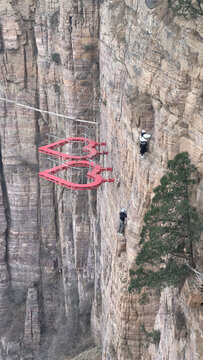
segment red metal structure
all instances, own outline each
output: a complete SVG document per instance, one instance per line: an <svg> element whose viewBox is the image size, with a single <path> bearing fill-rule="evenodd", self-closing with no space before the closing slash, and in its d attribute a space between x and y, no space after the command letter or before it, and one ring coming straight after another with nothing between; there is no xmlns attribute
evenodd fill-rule
<svg viewBox="0 0 203 360"><path fill-rule="evenodd" d="M39 151L62 159L69 160L84 160L88 158L92 158L100 154L108 154L108 152L103 151L101 152L94 148L97 146L103 146L107 144L103 142L101 144L90 139L82 137L72 137L74 138L69 138L44 146L43 146L38 149ZM85 143L85 146L81 149L83 149L83 151L88 153L83 156L69 155L63 153L55 150L53 150L57 148L73 142L81 142Z"/></svg>
<svg viewBox="0 0 203 360"><path fill-rule="evenodd" d="M101 176L101 172L106 171L112 171L111 167L104 168L97 164L85 159L90 159L100 154L109 154L105 151L101 152L94 148L100 145L106 145L106 143L98 143L90 139L85 138L81 137L74 137L72 138L68 138L39 148L38 150L43 153L67 160L70 160L63 164L43 171L39 173L39 176L55 183L71 189L78 190L91 190L96 188L105 182L114 182L114 179L106 179ZM87 173L86 177L93 180L92 182L85 184L80 184L69 181L53 175L61 171L73 168L74 167L89 168L90 171ZM74 142L82 142L86 144L82 149L89 154L82 156L70 155L54 150L55 148L60 147L69 143L73 143Z"/></svg>
<svg viewBox="0 0 203 360"><path fill-rule="evenodd" d="M99 165L92 162L91 163L87 160L81 160L79 161L72 161L65 163L65 164L54 167L52 169L48 169L39 173L39 176L43 178L56 183L65 187L76 190L91 190L96 188L105 182L114 182L114 179L104 179L100 174L101 172L106 171L112 171L112 168L104 168ZM72 167L81 167L92 168L92 170L88 172L86 176L89 178L94 180L93 182L86 184L81 184L73 183L64 179L54 176L54 174Z"/></svg>

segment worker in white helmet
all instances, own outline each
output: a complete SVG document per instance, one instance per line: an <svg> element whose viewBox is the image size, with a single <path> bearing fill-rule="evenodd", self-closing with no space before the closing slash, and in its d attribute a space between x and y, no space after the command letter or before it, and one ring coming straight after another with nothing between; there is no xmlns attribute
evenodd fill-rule
<svg viewBox="0 0 203 360"><path fill-rule="evenodd" d="M127 218L127 214L125 209L123 208L122 207L120 214L119 212L120 219L120 223L118 233L122 234L123 236L124 232L124 227L125 219Z"/></svg>
<svg viewBox="0 0 203 360"><path fill-rule="evenodd" d="M142 130L141 132L140 139L140 153L142 158L144 158L144 153L148 151L147 144L148 146L147 141L147 140L152 136L148 134L144 131L146 130Z"/></svg>

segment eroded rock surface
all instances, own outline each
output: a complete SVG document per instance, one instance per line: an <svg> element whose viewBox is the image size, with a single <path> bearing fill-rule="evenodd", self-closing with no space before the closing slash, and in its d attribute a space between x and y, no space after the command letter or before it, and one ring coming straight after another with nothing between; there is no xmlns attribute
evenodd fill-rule
<svg viewBox="0 0 203 360"><path fill-rule="evenodd" d="M152 190L166 170L167 163L177 152L187 150L198 170L199 182L192 199L202 217L202 181L203 165L202 126L203 104L202 100L203 60L202 42L203 30L201 18L187 21L183 18L174 18L167 7L167 1L112 0L108 1L82 0L73 1L31 0L7 1L3 0L0 5L0 96L41 109L97 122L99 126L78 123L59 117L36 112L0 100L0 142L1 146L0 179L0 359L43 359L63 360L85 350L93 340L98 344L102 344L102 360L199 359L203 358L202 339L202 309L200 300L195 299L188 282L179 295L174 289L166 289L160 298L153 298L150 305L142 306L138 304L138 295L128 294L129 269L135 267L134 260L138 250L139 235L143 222L143 217L153 195ZM70 191L38 178L38 172L56 164L45 155L37 152L37 148L57 139L84 135L107 143L108 155L96 160L105 166L113 166L114 183L103 184L99 189L90 192ZM161 330L160 346L151 345L147 349L143 333L139 330L142 322L150 332L155 327ZM149 152L143 160L139 157L139 134L143 127L152 135L149 146ZM117 233L119 220L118 215L121 207L129 208L125 235L122 240ZM195 249L198 269L203 272L201 241ZM80 172L74 171L64 175L75 181L82 181ZM75 146L65 149L70 152L80 152Z"/></svg>

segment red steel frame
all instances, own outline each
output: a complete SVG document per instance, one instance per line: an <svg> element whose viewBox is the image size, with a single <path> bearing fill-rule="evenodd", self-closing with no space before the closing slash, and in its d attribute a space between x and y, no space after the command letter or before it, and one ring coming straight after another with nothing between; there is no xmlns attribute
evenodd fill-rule
<svg viewBox="0 0 203 360"><path fill-rule="evenodd" d="M105 182L114 182L114 179L105 179L100 175L99 174L104 171L112 171L112 168L104 168L99 165L92 162L91 163L87 160L82 160L78 161L71 161L61 165L51 168L53 169L48 169L39 173L39 176L43 178L63 186L71 189L78 190L91 190L96 188ZM64 179L58 177L53 175L59 172L67 169L72 167L87 167L87 168L91 167L92 169L91 171L87 173L87 177L94 180L93 182L86 184L81 184L73 183Z"/></svg>
<svg viewBox="0 0 203 360"><path fill-rule="evenodd" d="M79 137L74 137L72 138L68 138L39 148L38 150L43 153L57 157L66 160L70 160L63 164L43 171L39 173L39 176L55 183L71 189L78 190L90 190L96 188L105 182L114 182L114 179L104 179L100 174L101 172L106 171L112 171L112 168L104 168L97 164L85 159L90 159L100 154L109 154L105 151L101 152L94 148L100 145L106 145L106 143L99 143L87 138ZM93 182L86 184L81 184L73 183L64 179L58 177L54 175L54 174L72 167L81 167L92 168L92 170L87 173L87 177L94 180ZM84 142L85 145L82 149L89 154L82 156L68 155L55 150L53 149L73 142Z"/></svg>
<svg viewBox="0 0 203 360"><path fill-rule="evenodd" d="M104 151L101 152L94 148L97 146L102 145L102 146L107 144L105 142L99 143L87 138L81 137L72 137L74 138L69 138L55 142L51 144L38 148L38 151L63 159L68 160L84 160L88 158L92 158L100 154L108 154L108 152ZM89 153L84 155L85 156L68 155L58 151L54 150L56 148L65 145L69 143L73 143L74 142L82 142L86 145L82 148L84 152L85 152Z"/></svg>

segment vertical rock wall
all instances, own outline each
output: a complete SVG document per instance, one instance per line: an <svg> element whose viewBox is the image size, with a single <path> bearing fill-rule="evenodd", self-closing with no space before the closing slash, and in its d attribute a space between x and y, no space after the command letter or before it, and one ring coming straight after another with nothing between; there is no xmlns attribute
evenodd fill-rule
<svg viewBox="0 0 203 360"><path fill-rule="evenodd" d="M202 202L202 114L202 19L190 21L173 17L167 8L167 1L109 0L99 2L95 0L60 1L44 0L9 1L2 0L0 11L0 95L37 108L74 116L99 123L98 127L75 123L59 117L35 112L0 101L0 139L1 149L0 172L0 326L0 359L65 359L75 347L81 350L89 345L91 334L97 344L102 342L102 360L195 359L202 356L201 339L202 335L200 302L191 310L189 299L192 295L187 283L180 295L170 288L163 292L161 299L155 298L146 306L139 305L137 295L128 294L129 269L133 268L144 214L150 203L153 187L157 185L166 168L167 162L179 151L188 150L192 161L197 166L200 181L192 200L201 214ZM37 148L50 141L84 133L88 136L106 141L109 155L98 160L106 166L113 166L114 184L105 183L97 190L89 192L72 192L39 178L37 172L56 164L46 156L38 153ZM150 345L147 350L143 334L140 330L141 323L145 323L147 330L152 330L154 326L161 330L161 340L159 346ZM144 160L139 157L139 135L142 127L152 134L149 151ZM128 207L128 216L125 238L117 234L120 207ZM201 242L196 249L197 265L202 272L202 247ZM81 173L63 174L75 181L80 181ZM65 149L69 152L81 151L74 146Z"/></svg>
<svg viewBox="0 0 203 360"><path fill-rule="evenodd" d="M202 350L199 340L202 336L201 317L202 319L201 301L197 302L197 307L191 311L184 289L180 295L169 289L162 296L159 310L159 299L152 299L147 306L138 305L137 295L127 293L129 269L135 266L134 260L138 251L139 235L143 222L143 217L153 195L152 190L158 183L166 168L168 160L173 158L177 152L188 151L192 162L198 167L198 177L202 180L202 124L203 106L201 97L202 91L202 19L187 21L183 18L174 17L167 7L167 1L125 1L113 0L102 4L100 11L100 69L101 91L101 133L106 141L110 152L109 158L114 167L114 174L116 181L112 186L106 185L99 191L98 200L101 228L101 256L102 268L101 277L102 299L102 317L103 359L117 359L121 360L142 359L195 359L202 358ZM139 328L143 322L149 332L156 327L162 332L159 346L150 345L147 351L144 333ZM139 134L143 128L152 135L149 147L149 153L141 160L139 152ZM127 226L124 240L117 234L118 214L122 207L128 208ZM202 205L201 180L192 199L201 214ZM197 246L197 265L202 272L202 241Z"/></svg>
<svg viewBox="0 0 203 360"><path fill-rule="evenodd" d="M13 358L19 350L24 331L25 303L29 284L39 281L40 276L39 253L40 244L39 239L38 210L38 180L36 176L38 169L36 142L37 134L35 113L26 113L22 108L17 109L1 102L0 119L1 167L1 184L3 200L1 204L1 211L4 221L0 224L5 228L2 232L1 251L1 264L2 272L1 281L5 291L0 298L1 306L1 343L2 359L8 357ZM0 90L1 96L32 104L35 98L35 88L37 75L36 64L36 48L33 34L34 6L31 2L22 8L22 15L19 10L23 5L10 2L3 2L1 4L1 68L0 72L1 86Z"/></svg>
<svg viewBox="0 0 203 360"><path fill-rule="evenodd" d="M1 239L0 282L0 325L2 333L0 345L1 359L16 359L17 355L24 359L58 359L71 351L82 336L83 347L90 343L90 316L94 279L94 246L92 236L94 223L96 215L95 194L68 191L38 178L38 171L51 167L55 164L44 155L38 154L37 148L58 138L66 138L72 136L97 136L95 125L87 127L82 123L76 124L66 119L37 113L1 101L0 108L1 169L0 232ZM98 3L94 1L31 1L2 1L0 10L1 48L0 95L30 106L92 121L98 121L98 100L99 88L98 65ZM77 182L80 173L72 173L72 180ZM65 149L71 151L80 151L74 148Z"/></svg>

